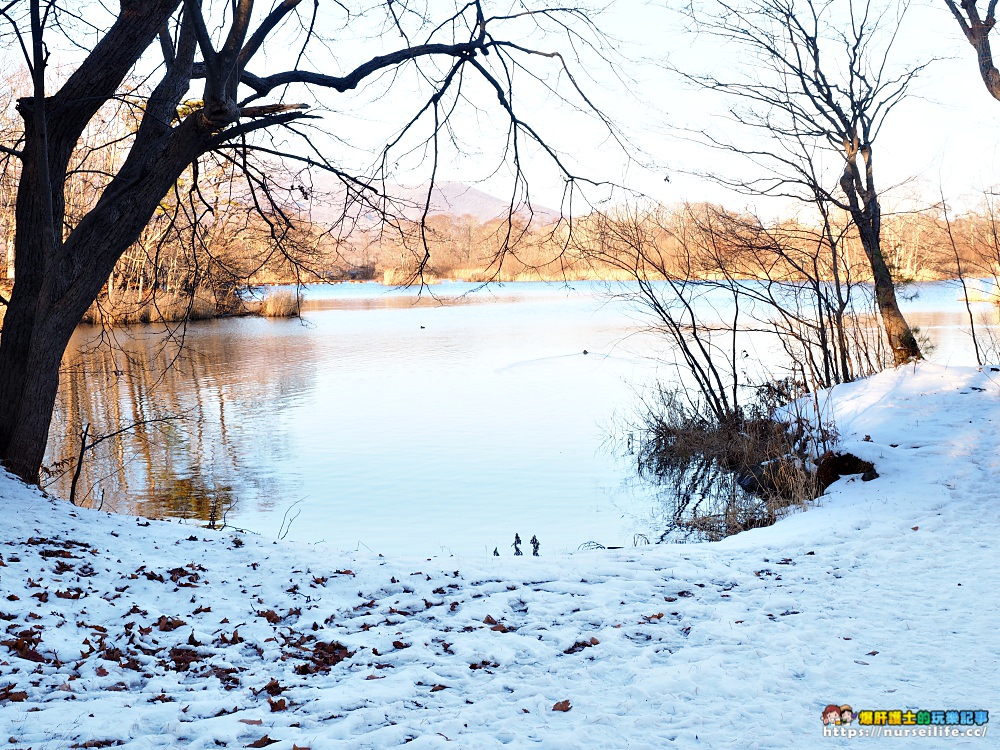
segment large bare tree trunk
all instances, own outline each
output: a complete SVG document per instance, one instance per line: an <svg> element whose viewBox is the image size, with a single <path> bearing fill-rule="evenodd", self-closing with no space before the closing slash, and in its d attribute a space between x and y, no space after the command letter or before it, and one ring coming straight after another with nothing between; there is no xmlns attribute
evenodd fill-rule
<svg viewBox="0 0 1000 750"><path fill-rule="evenodd" d="M100 202L64 243L57 243L53 232L18 231L16 248L17 278L6 314L0 354L0 452L8 469L27 481L35 482L44 455L52 411L58 390L60 359L78 322L104 284L119 257L134 242L167 191L202 150L212 135L192 125L177 147L152 159L134 159L142 164L126 164L119 176L130 189L108 190ZM49 204L44 199L46 181L32 158L25 158L21 189L18 194L18 227L51 227L53 222L41 220ZM132 178L137 170L156 176L140 183ZM30 258L47 258L47 263L31 263Z"/></svg>
<svg viewBox="0 0 1000 750"><path fill-rule="evenodd" d="M859 147L857 141L845 143L846 165L840 184L847 198L851 216L858 230L863 248L871 268L876 300L895 365L921 358L920 348L905 318L899 308L895 290L895 284L881 249L881 209L873 178L872 151L870 147Z"/></svg>
<svg viewBox="0 0 1000 750"><path fill-rule="evenodd" d="M893 353L894 362L896 366L921 357L920 349L911 329L899 308L896 296L895 285L882 253L879 234L867 226L858 225L862 245L871 266L876 300L890 347Z"/></svg>

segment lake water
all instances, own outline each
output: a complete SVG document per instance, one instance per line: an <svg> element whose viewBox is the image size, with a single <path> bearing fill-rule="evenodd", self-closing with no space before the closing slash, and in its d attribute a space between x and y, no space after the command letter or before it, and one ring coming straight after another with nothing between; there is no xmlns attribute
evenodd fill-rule
<svg viewBox="0 0 1000 750"><path fill-rule="evenodd" d="M89 505L142 514L204 518L225 513L225 523L264 535L395 554L511 555L513 535L540 540L542 554L575 549L586 542L630 546L639 536L658 537L669 514L653 491L632 481L632 465L605 447L616 420L633 414L642 387L672 373L657 339L639 332L646 320L595 282L560 285L514 283L483 288L445 283L422 293L365 284L309 288L303 320L230 319L192 323L169 339L157 325L113 330L81 328L70 346L47 464L64 472L49 488L66 498L82 425L91 424L91 435L108 433L139 421L148 423L92 450L77 492ZM967 320L952 285L929 284L903 308L938 344L933 359L960 364L972 363ZM115 336L114 348L100 339Z"/></svg>

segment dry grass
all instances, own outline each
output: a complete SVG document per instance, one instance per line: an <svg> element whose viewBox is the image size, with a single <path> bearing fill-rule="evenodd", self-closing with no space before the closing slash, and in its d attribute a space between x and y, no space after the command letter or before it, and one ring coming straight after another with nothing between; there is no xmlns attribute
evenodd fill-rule
<svg viewBox="0 0 1000 750"><path fill-rule="evenodd" d="M218 313L217 305L214 297L207 293L199 291L194 296L163 292L137 300L119 298L110 303L105 299L93 303L83 316L82 323L124 325L163 322L177 322L187 319L192 320L214 318Z"/></svg>
<svg viewBox="0 0 1000 750"><path fill-rule="evenodd" d="M280 288L269 288L265 293L260 305L259 314L264 317L274 318L285 317L299 317L301 307L301 295L296 289Z"/></svg>
<svg viewBox="0 0 1000 750"><path fill-rule="evenodd" d="M808 424L804 419L777 412L774 402L764 399L723 423L707 417L679 391L661 388L647 405L637 430L639 437L636 454L640 474L662 486L672 508L673 531L713 541L752 528L771 525L791 507L800 506L820 495L824 488L815 469L815 460L836 438L830 426Z"/></svg>

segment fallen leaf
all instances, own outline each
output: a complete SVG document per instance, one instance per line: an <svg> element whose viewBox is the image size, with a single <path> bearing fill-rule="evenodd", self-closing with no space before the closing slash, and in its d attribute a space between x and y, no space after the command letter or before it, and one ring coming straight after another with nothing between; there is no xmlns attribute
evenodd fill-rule
<svg viewBox="0 0 1000 750"><path fill-rule="evenodd" d="M242 718L238 720L245 724L256 726L262 725L263 721L260 719L250 719Z"/></svg>
<svg viewBox="0 0 1000 750"><path fill-rule="evenodd" d="M286 710L288 705L286 699L282 698L275 700L268 698L268 703L269 703L271 712L278 712Z"/></svg>
<svg viewBox="0 0 1000 750"><path fill-rule="evenodd" d="M560 712L567 712L571 710L572 706L569 700L563 700L554 704L552 710Z"/></svg>
<svg viewBox="0 0 1000 750"><path fill-rule="evenodd" d="M161 631L166 632L172 631L184 625L186 623L178 618L169 617L166 615L161 615L155 626Z"/></svg>
<svg viewBox="0 0 1000 750"><path fill-rule="evenodd" d="M27 693L23 691L15 691L13 690L16 685L11 683L0 689L0 701L22 702L27 700Z"/></svg>
<svg viewBox="0 0 1000 750"><path fill-rule="evenodd" d="M276 678L272 678L265 686L264 689L270 696L277 696L286 689L280 684Z"/></svg>
<svg viewBox="0 0 1000 750"><path fill-rule="evenodd" d="M265 618L270 624L277 624L282 619L274 610L258 611L256 616Z"/></svg>
<svg viewBox="0 0 1000 750"><path fill-rule="evenodd" d="M256 741L246 746L246 747L251 748L262 748L274 744L275 744L279 741L272 739L266 734Z"/></svg>
<svg viewBox="0 0 1000 750"><path fill-rule="evenodd" d="M586 641L579 641L575 643L563 652L566 654L572 654L577 653L585 649L599 644L599 639L593 637Z"/></svg>
<svg viewBox="0 0 1000 750"><path fill-rule="evenodd" d="M443 690L448 689L448 686L440 684L439 684L432 687L430 692L437 692Z"/></svg>
<svg viewBox="0 0 1000 750"><path fill-rule="evenodd" d="M910 528L913 531L917 531L919 528L919 526L914 526Z"/></svg>
<svg viewBox="0 0 1000 750"><path fill-rule="evenodd" d="M30 661L38 663L46 663L46 658L33 648L34 644L30 642L23 637L20 637L15 640L13 639L4 641L0 641L0 645L4 645L11 651L21 658Z"/></svg>

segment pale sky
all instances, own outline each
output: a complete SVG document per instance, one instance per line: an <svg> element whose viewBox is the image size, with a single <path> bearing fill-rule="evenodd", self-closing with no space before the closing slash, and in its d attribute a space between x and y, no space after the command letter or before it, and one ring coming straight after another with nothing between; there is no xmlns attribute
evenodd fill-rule
<svg viewBox="0 0 1000 750"><path fill-rule="evenodd" d="M974 53L942 0L924 0L911 6L891 59L900 64L912 64L942 57L918 78L909 98L892 112L876 144L876 178L883 189L898 185L883 202L890 204L918 195L937 202L941 184L948 199L957 206L974 206L982 190L1000 182L1000 103L988 94L978 74ZM739 170L734 160L690 143L676 128L707 129L740 143L743 137L725 115L729 100L717 93L696 91L653 62L637 67L634 96L642 101L639 107L620 94L622 104L615 107L618 121L644 150L659 163L652 173L633 168L624 173L609 152L582 152L605 157L600 163L609 174L618 169L619 178L665 202L716 200L739 206L751 199L726 194L721 188L684 173L691 169ZM697 73L725 63L727 50L719 50L717 40L681 29L682 17L664 8L668 3L648 3L641 0L621 0L608 12L609 30L627 41L620 49L628 57L665 57L679 67ZM730 64L739 65L739 54L730 54ZM1000 35L994 43L1000 52Z"/></svg>
<svg viewBox="0 0 1000 750"><path fill-rule="evenodd" d="M628 68L634 79L630 93L612 85L595 96L654 164L651 170L628 164L619 150L608 146L599 133L568 124L560 128L560 146L576 155L583 171L626 183L664 202L714 200L741 207L751 199L734 195L685 172L705 168L723 171L740 169L734 159L694 145L677 128L707 129L740 143L743 137L725 115L729 100L717 93L695 91L662 66L664 59L695 74L724 63L728 51L732 65L740 65L739 52L719 50L717 40L682 29L683 18L662 2L619 0L601 17L604 28L622 41L617 50L624 57L643 61ZM894 188L883 202L887 207L918 195L937 202L941 184L947 199L957 207L975 205L982 190L1000 182L1000 103L988 95L978 74L973 51L942 0L925 0L911 6L891 59L903 66L942 57L918 78L909 97L892 113L876 144L876 177L882 189ZM544 201L558 192L539 176L535 183Z"/></svg>
<svg viewBox="0 0 1000 750"><path fill-rule="evenodd" d="M664 60L697 74L726 63L738 68L743 58L708 36L683 30L684 18L673 9L685 4L679 0L616 0L599 18L600 26L617 41L607 54L614 56L628 80L626 85L591 59L581 79L593 100L615 121L638 148L638 161L630 162L595 123L520 85L516 92L529 118L580 174L623 183L663 202L711 200L742 208L749 201L687 174L686 170L705 168L729 172L743 168L730 156L727 160L684 139L678 128L709 129L739 143L741 137L725 117L727 99L716 94L694 91L665 69ZM1000 103L988 96L976 69L974 54L942 0L920 0L912 5L893 57L900 65L941 57L918 81L911 97L894 112L876 144L876 177L883 188L900 184L887 203L918 195L937 201L939 182L955 207L975 205L977 192L1000 182ZM405 75L391 86L378 80L356 97L323 96L327 108L321 125L333 135L324 141L323 149L337 163L370 161L369 152L414 107L416 82ZM466 156L445 158L438 171L441 179L469 182L502 198L510 182L504 169L490 178L505 125L490 91L471 87L482 109L456 115L455 123ZM401 40L369 28L366 34L355 26L337 29L337 6L323 2L331 40L324 63L317 53L312 66L328 72L331 63L346 69L369 57L400 45ZM534 202L558 209L561 185L547 160L529 149L525 157ZM420 152L400 157L397 181L413 185L426 179L427 168L409 169L424 155ZM280 47L263 64L274 70L291 64L291 46ZM55 58L69 63L73 52L53 46ZM528 40L540 48L555 47L555 39ZM288 98L309 97L300 90L291 92Z"/></svg>

